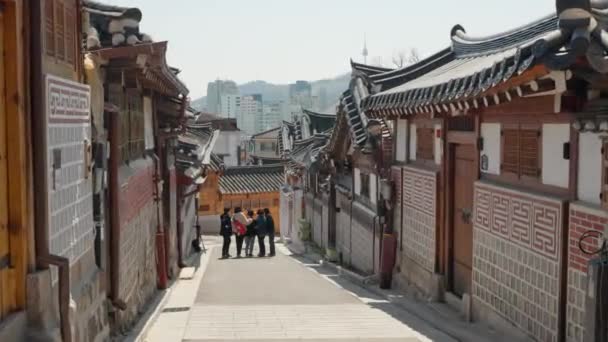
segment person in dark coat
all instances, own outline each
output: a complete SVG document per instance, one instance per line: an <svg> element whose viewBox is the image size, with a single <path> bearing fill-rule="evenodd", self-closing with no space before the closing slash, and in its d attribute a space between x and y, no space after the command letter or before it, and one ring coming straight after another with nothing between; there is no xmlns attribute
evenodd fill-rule
<svg viewBox="0 0 608 342"><path fill-rule="evenodd" d="M264 240L266 235L266 223L264 213L262 209L257 210L256 227L259 246L259 252L258 257L264 257L266 253Z"/></svg>
<svg viewBox="0 0 608 342"><path fill-rule="evenodd" d="M245 237L245 249L246 257L253 257L253 252L255 241L257 234L256 228L257 222L253 219L254 213L252 210L249 210L247 214L248 218L252 220L252 221L248 226L247 224L247 229Z"/></svg>
<svg viewBox="0 0 608 342"><path fill-rule="evenodd" d="M268 208L265 208L264 211L266 226L265 228L267 236L269 237L269 256L273 257L274 255L275 257L275 228L273 218Z"/></svg>
<svg viewBox="0 0 608 342"><path fill-rule="evenodd" d="M220 217L221 223L220 231L220 235L223 236L222 258L225 259L230 257L229 253L229 249L231 241L232 231L232 223L230 213L230 209L225 207L224 212Z"/></svg>

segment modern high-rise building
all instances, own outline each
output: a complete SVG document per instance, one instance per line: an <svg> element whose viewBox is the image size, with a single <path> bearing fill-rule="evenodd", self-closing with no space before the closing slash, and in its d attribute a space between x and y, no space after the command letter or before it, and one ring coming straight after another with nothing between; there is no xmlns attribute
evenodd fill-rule
<svg viewBox="0 0 608 342"><path fill-rule="evenodd" d="M263 109L262 94L254 94L252 95L246 95L240 96L240 107L237 113L237 119L238 127L245 132L249 134L253 134L257 133L257 128L256 122L263 117Z"/></svg>
<svg viewBox="0 0 608 342"><path fill-rule="evenodd" d="M223 95L220 100L220 109L218 112L222 117L227 118L234 118L236 119L240 112L241 104L241 95Z"/></svg>
<svg viewBox="0 0 608 342"><path fill-rule="evenodd" d="M226 95L239 95L239 89L237 85L234 81L226 80L216 80L216 81L208 83L207 92L207 107L209 112L218 114L221 113L222 107L222 97Z"/></svg>
<svg viewBox="0 0 608 342"><path fill-rule="evenodd" d="M284 118L284 114L288 111L287 104L283 101L269 101L264 103L263 114L262 118L256 122L259 123L257 128L257 132L265 131L280 126L281 122Z"/></svg>

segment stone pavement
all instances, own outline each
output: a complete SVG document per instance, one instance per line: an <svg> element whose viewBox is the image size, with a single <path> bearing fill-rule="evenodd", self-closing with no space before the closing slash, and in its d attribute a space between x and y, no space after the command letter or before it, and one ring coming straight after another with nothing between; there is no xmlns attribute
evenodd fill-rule
<svg viewBox="0 0 608 342"><path fill-rule="evenodd" d="M260 258L219 260L220 248L215 244L209 254L202 257L200 266L192 280L179 280L148 330L145 342L180 341L194 342L227 341L388 341L420 342L425 341L456 341L440 331L395 306L332 274L325 274L323 269L282 253L273 258ZM286 250L279 245L277 251Z"/></svg>

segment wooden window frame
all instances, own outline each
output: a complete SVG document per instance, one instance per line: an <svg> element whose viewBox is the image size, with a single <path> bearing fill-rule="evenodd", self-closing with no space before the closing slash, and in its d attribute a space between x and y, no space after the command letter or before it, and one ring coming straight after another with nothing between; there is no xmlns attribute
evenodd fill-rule
<svg viewBox="0 0 608 342"><path fill-rule="evenodd" d="M501 174L501 178L509 181L527 184L532 183L542 184L542 125L533 123L503 123L501 126L501 151L500 155L501 161L500 166ZM536 165L536 175L532 175L530 171L524 170L525 166L522 160L524 152L530 152L530 144L522 146L522 139L536 139L534 148L536 153L535 163ZM506 147L510 135L516 134L517 143L516 156L517 161L514 161L512 166L507 166L505 160L507 151Z"/></svg>
<svg viewBox="0 0 608 342"><path fill-rule="evenodd" d="M427 165L436 165L435 160L435 142L436 138L435 121L426 120L418 121L420 120L412 122L416 130L416 153L415 160L410 160L416 164Z"/></svg>
<svg viewBox="0 0 608 342"><path fill-rule="evenodd" d="M79 55L79 37L80 35L78 21L78 3L74 0L45 0L43 10L44 20L43 24L44 30L44 53L49 57L54 58L56 62L62 63L70 66L76 69L78 65Z"/></svg>

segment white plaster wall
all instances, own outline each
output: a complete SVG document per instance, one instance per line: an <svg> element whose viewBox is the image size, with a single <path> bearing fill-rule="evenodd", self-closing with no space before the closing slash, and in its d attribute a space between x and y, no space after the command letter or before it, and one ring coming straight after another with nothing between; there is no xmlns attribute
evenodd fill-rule
<svg viewBox="0 0 608 342"><path fill-rule="evenodd" d="M354 170L354 188L356 196L361 194L361 174L360 169L356 168Z"/></svg>
<svg viewBox="0 0 608 342"><path fill-rule="evenodd" d="M441 129L441 124L438 124L434 125L434 131L435 135L434 140L435 138L434 145L434 150L435 162L437 165L441 165L443 149L443 146L441 137L437 137L438 133Z"/></svg>
<svg viewBox="0 0 608 342"><path fill-rule="evenodd" d="M154 136L152 112L153 111L152 106L152 99L149 97L143 97L144 126L144 130L145 130L144 134L145 148L147 150L154 148Z"/></svg>
<svg viewBox="0 0 608 342"><path fill-rule="evenodd" d="M569 185L569 160L563 159L563 151L564 143L570 142L570 128L569 124L543 124L542 129L542 181L544 184L567 188Z"/></svg>
<svg viewBox="0 0 608 342"><path fill-rule="evenodd" d="M578 178L578 198L583 201L595 204L600 204L601 179L602 159L601 151L602 145L598 135L593 133L581 133L579 137L579 155Z"/></svg>
<svg viewBox="0 0 608 342"><path fill-rule="evenodd" d="M221 131L216 142L214 146L213 153L226 155L226 153L230 155L224 157L224 162L226 166L234 166L238 165L238 146L240 146L242 132L238 131Z"/></svg>
<svg viewBox="0 0 608 342"><path fill-rule="evenodd" d="M377 176L374 174L370 174L369 180L370 184L369 183L370 194L370 198L372 203L375 204L377 203Z"/></svg>
<svg viewBox="0 0 608 342"><path fill-rule="evenodd" d="M407 127L407 120L403 120L399 119L401 120L397 120L397 136L396 145L397 143L396 150L396 160L400 162L406 162L407 152L407 140L408 136Z"/></svg>
<svg viewBox="0 0 608 342"><path fill-rule="evenodd" d="M409 157L411 161L415 161L416 159L417 143L417 138L416 125L411 123L410 128L410 135L409 133L410 144L409 149L410 149L409 153Z"/></svg>
<svg viewBox="0 0 608 342"><path fill-rule="evenodd" d="M501 144L501 125L498 123L481 123L481 136L483 139L483 149L480 153L480 157L484 155L488 156L488 169L481 172L498 175L500 174L501 152L500 146Z"/></svg>

